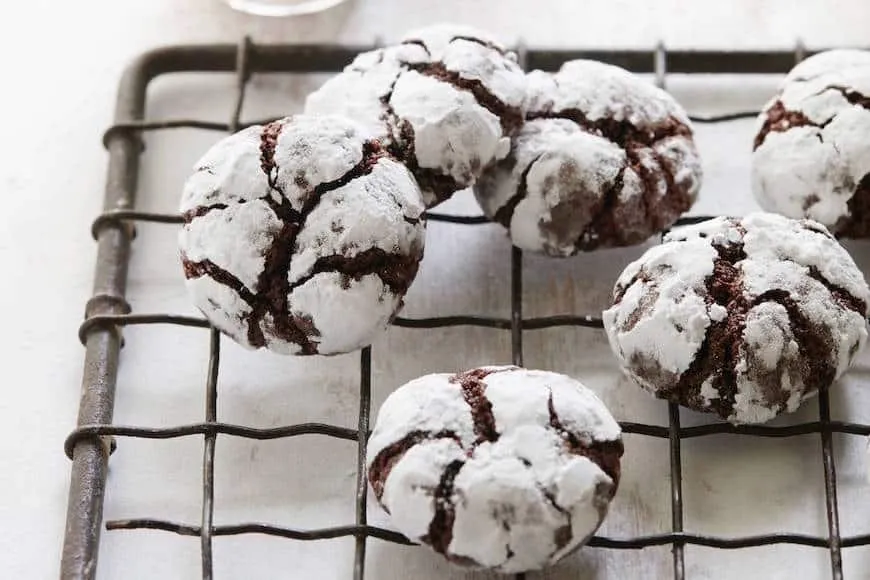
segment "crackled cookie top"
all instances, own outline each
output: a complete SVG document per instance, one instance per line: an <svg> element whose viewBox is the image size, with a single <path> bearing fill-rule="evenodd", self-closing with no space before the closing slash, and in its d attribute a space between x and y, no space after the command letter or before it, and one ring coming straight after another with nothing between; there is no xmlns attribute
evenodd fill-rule
<svg viewBox="0 0 870 580"><path fill-rule="evenodd" d="M626 268L614 288L614 305L604 312L604 323L612 348L627 374L655 395L701 411L715 413L732 422L764 422L785 411L794 411L804 399L827 387L845 371L866 340L865 318L870 291L854 261L821 224L807 220L794 220L768 213L755 213L740 219L717 218L694 226L679 228L667 236L664 244L654 247Z"/></svg>
<svg viewBox="0 0 870 580"><path fill-rule="evenodd" d="M455 563L513 572L535 569L555 562L582 544L597 528L618 485L622 447L619 427L601 401L577 381L559 374L507 366L479 368L457 374L434 374L415 379L392 393L382 406L368 446L368 474L377 499L390 514L393 524L411 540L425 543Z"/></svg>
<svg viewBox="0 0 870 580"><path fill-rule="evenodd" d="M370 343L375 333L384 328L402 305L402 298L416 274L424 243L423 206L420 191L409 172L356 124L341 117L300 115L245 129L217 143L200 159L184 190L181 206L185 222L179 238L186 283L194 302L214 325L244 346L291 354L331 354L351 351Z"/></svg>
<svg viewBox="0 0 870 580"><path fill-rule="evenodd" d="M382 140L391 152L406 163L421 186L427 206L435 205L456 191L470 186L488 163L506 156L510 138L521 126L525 94L525 76L516 63L516 57L487 34L467 27L439 25L411 33L398 45L361 54L346 69L308 97L306 113L338 113L363 123L371 136Z"/></svg>
<svg viewBox="0 0 870 580"><path fill-rule="evenodd" d="M688 117L676 101L666 92L620 68L593 61L578 60L566 63L557 73L529 72L526 123L512 143L510 154L486 171L475 187L477 198L486 215L508 228L514 245L554 256L568 256L582 250L635 244L668 227L695 202L701 179L701 166Z"/></svg>
<svg viewBox="0 0 870 580"><path fill-rule="evenodd" d="M767 104L759 117L752 161L753 192L764 209L795 218L807 217L823 223L835 234L850 237L870 237L870 93L870 52L857 50L833 50L810 57L796 66L785 79L778 94Z"/></svg>

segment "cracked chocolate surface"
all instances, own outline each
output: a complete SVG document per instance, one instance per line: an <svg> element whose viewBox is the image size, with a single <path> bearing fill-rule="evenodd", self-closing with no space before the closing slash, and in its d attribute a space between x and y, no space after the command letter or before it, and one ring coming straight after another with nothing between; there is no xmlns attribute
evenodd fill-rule
<svg viewBox="0 0 870 580"><path fill-rule="evenodd" d="M455 192L472 185L487 164L503 156L507 140L523 123L523 105L525 93L525 76L516 64L514 55L475 30L465 27L453 27L452 31L438 25L420 30L397 45L361 55L343 72L309 97L305 110L315 113L338 113L353 118L364 117L392 154L404 162L418 181L428 208L449 198ZM448 94L433 90L422 82L421 76L470 96L477 107L471 107ZM492 115L497 119L499 130L494 131Z"/></svg>
<svg viewBox="0 0 870 580"><path fill-rule="evenodd" d="M311 315L295 310L289 295L321 274L334 273L339 275L341 289L348 290L352 282L370 275L376 275L390 293L402 297L416 275L423 246L406 254L397 247L392 252L374 246L356 251L351 246L346 253L322 256L316 259L309 272L291 284L289 274L294 255L299 251L297 240L301 232L306 229L309 216L317 209L323 196L371 173L382 159L392 159L378 141L362 141L361 160L337 178L312 185L308 181L303 167L290 177L300 204L295 207L280 184L276 151L282 130L294 120L288 117L259 128L259 166L268 185L268 193L254 200L266 204L281 225L271 236L262 256L263 262L255 282L251 288L231 272L209 259L194 261L186 255L182 256L185 276L189 281L206 276L217 283L232 289L251 308L237 314L246 331L245 340L250 347L269 347L271 338L297 345L303 355L317 354L322 332ZM227 211L230 205L222 202L195 207L184 212L185 225L189 226L216 211ZM422 228L418 217L403 216L404 223ZM344 229L333 224L332 235L341 235ZM253 200L241 199L232 206L237 207ZM214 308L216 301L210 298L209 304Z"/></svg>
<svg viewBox="0 0 870 580"><path fill-rule="evenodd" d="M442 63L438 62L411 64L408 68L423 75L437 79L451 85L457 89L471 93L479 104L498 118L505 133L509 135L515 133L523 123L523 115L520 107L507 105L492 93L488 87L480 80L465 78L458 72L450 70Z"/></svg>
<svg viewBox="0 0 870 580"><path fill-rule="evenodd" d="M463 396L471 411L474 428L478 444L486 441L493 442L498 440L499 434L496 428L495 420L492 409L492 405L485 395L486 386L483 380L495 371L491 369L475 369L454 375L451 381L459 384L462 389Z"/></svg>
<svg viewBox="0 0 870 580"><path fill-rule="evenodd" d="M763 144L767 136L772 132L784 132L797 127L808 126L824 128L832 121L835 115L821 122L814 122L802 111L788 109L781 99L777 99L762 112L763 123L754 141L754 150ZM823 88L819 93L834 91L840 93L848 103L870 110L870 97L848 88L834 85L830 85Z"/></svg>
<svg viewBox="0 0 870 580"><path fill-rule="evenodd" d="M435 433L427 431L413 431L380 451L369 467L370 481L376 496L380 501L383 494L384 485L393 467L404 455L411 448L421 442L445 438L453 439L461 444L457 435L450 431L442 431ZM377 477L371 475L377 473Z"/></svg>
<svg viewBox="0 0 870 580"><path fill-rule="evenodd" d="M637 244L669 226L694 203L700 183L701 171L688 120L675 102L664 92L639 97L632 92L655 90L617 68L586 61L575 61L556 74L533 72L531 105L525 117L526 125L513 140L511 154L486 172L474 189L486 214L509 229L516 246L554 256L565 256L602 247ZM594 83L572 87L570 83L589 74L599 75L623 92L618 95L599 93ZM662 110L644 110L644 99L660 99ZM537 239L524 232L538 230Z"/></svg>
<svg viewBox="0 0 870 580"><path fill-rule="evenodd" d="M759 116L759 129L753 141L753 191L762 208L795 218L805 217L819 221L840 237L861 238L870 236L870 145L853 135L870 132L870 96L856 87L867 87L870 76L870 52L854 50L834 50L817 54L798 64L786 78L779 91Z"/></svg>
<svg viewBox="0 0 870 580"><path fill-rule="evenodd" d="M521 201L526 197L528 189L528 176L536 161L542 156L538 155L524 168L520 174L516 191L508 200L508 201L497 210L491 218L509 229L514 212ZM517 162L515 157L511 156L505 160L504 165L511 169L515 166Z"/></svg>
<svg viewBox="0 0 870 580"><path fill-rule="evenodd" d="M418 539L456 563L474 566L486 566L486 563L475 561L458 547L456 553L451 549L459 506L470 500L455 486L467 466L473 465L481 447L500 443L504 426L498 425L493 403L487 395L487 378L498 373L524 373L528 371L514 367L483 367L445 377L444 388L459 388L459 395L467 408L471 432L465 437L453 430L438 431L414 429L402 437L382 447L377 447L382 418L379 418L372 437L368 465L368 475L376 497L389 510L384 493L386 483L397 464L415 446L447 439L454 442L461 454L443 465L437 477L437 482L426 488L432 499L433 513L427 532ZM585 457L599 467L610 479L610 484L594 492L597 498L595 508L602 517L618 485L623 447L614 422L615 435L602 438L561 417L557 408L568 404L566 400L559 404L554 402L554 391L551 390L543 411L548 423L539 426L551 430L562 443L561 453ZM591 531L577 529L578 538L572 529L572 512L577 506L560 505L557 499L558 489L539 481L536 486L541 498L565 522L552 528L552 548L544 557L551 559L568 547L577 543ZM507 502L501 506L493 506L495 518L509 534L512 521L519 517L514 511L527 509ZM534 472L536 458L517 455L521 468ZM515 556L518 546L508 543L503 554L507 565ZM531 377L528 388L538 388ZM384 405L383 414L390 403L389 399ZM505 404L502 393L498 400ZM515 388L524 388L519 383Z"/></svg>
<svg viewBox="0 0 870 580"><path fill-rule="evenodd" d="M457 191L464 188L465 184L438 169L423 167L418 162L416 152L416 141L414 129L408 122L400 120L393 112L389 113L395 118L395 125L398 137L390 149L408 168L414 176L424 194L428 194L427 205L431 207L449 199Z"/></svg>
<svg viewBox="0 0 870 580"><path fill-rule="evenodd" d="M636 274L616 285L613 307L604 314L610 340L624 358L626 368L658 397L737 422L753 421L752 416L769 418L786 410L794 410L803 398L821 389L827 389L844 370L866 336L863 320L867 310L866 286L854 263L827 233L811 222L796 222L774 216L757 220L751 216L749 229L739 220L724 220L722 226L701 226L684 238L678 229L666 243L673 248L657 249L651 253L683 252L687 264L657 258L658 268L648 268L642 256ZM621 350L622 336L630 337L639 323L655 319L658 309L671 308L661 294L666 283L669 296L692 293L701 299L709 321L687 367L679 373L667 368L652 351L639 348ZM782 237L783 248L800 242L791 239L795 234L809 246L804 256L777 255L776 259L763 254L768 251L758 236ZM698 284L686 268L704 267L700 248L708 243L713 252L711 271ZM685 333L689 331L676 316L668 332ZM847 288L844 281L832 280L833 276L855 282ZM809 243L822 248L816 257ZM621 310L631 290L630 305ZM748 250L746 240L751 238L752 248ZM685 275L684 283L673 283ZM714 233L709 238L704 227Z"/></svg>
<svg viewBox="0 0 870 580"><path fill-rule="evenodd" d="M588 458L606 473L614 483L609 492L611 498L615 494L618 488L621 473L620 466L620 459L624 452L624 445L621 439L590 443L574 432L563 424L554 406L553 398L551 393L548 402L549 425L561 435L565 442L565 447L570 453Z"/></svg>
<svg viewBox="0 0 870 580"><path fill-rule="evenodd" d="M565 119L573 122L584 131L608 140L623 149L627 160L617 175L605 188L598 209L573 244L577 251L588 251L602 247L632 245L643 241L669 226L693 205L696 194L694 185L674 182L674 168L652 148L668 138L683 138L691 143L693 133L687 125L672 117L663 123L646 128L639 128L624 120L602 119L593 122L588 120L583 112L576 109L571 109L552 113L529 113L527 119ZM571 212L573 205L570 199L552 209L547 227L560 239L569 236L574 222ZM634 201L619 199L624 186L624 176L628 169L641 179L640 207L631 207ZM642 213L638 220L644 225L626 232L620 219L621 206L628 206L629 211ZM664 193L659 192L662 179L666 185ZM648 158L643 157L642 152L650 153Z"/></svg>
<svg viewBox="0 0 870 580"><path fill-rule="evenodd" d="M715 245L717 256L714 261L713 274L706 280L707 300L727 309L728 313L724 320L711 322L704 341L691 365L679 378L673 389L661 389L659 396L679 403L683 397L687 401L699 401L702 382L712 379L712 388L719 392L719 397L711 402L712 408L722 417L729 417L734 409L736 390L736 367L743 334L746 314L751 304L742 286L742 275L737 264L746 257L741 243L731 245Z"/></svg>
<svg viewBox="0 0 870 580"><path fill-rule="evenodd" d="M793 128L805 126L823 127L825 125L814 123L802 112L798 111L788 110L781 100L776 100L766 111L764 122L754 140L753 147L754 150L762 145L770 132L783 132Z"/></svg>

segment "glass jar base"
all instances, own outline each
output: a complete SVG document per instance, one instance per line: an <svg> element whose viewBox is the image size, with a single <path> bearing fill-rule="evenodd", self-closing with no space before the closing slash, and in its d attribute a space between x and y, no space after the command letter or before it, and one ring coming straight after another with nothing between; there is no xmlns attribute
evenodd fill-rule
<svg viewBox="0 0 870 580"><path fill-rule="evenodd" d="M284 17L311 14L323 11L345 2L347 0L226 0L227 4L234 9L254 15L274 17Z"/></svg>

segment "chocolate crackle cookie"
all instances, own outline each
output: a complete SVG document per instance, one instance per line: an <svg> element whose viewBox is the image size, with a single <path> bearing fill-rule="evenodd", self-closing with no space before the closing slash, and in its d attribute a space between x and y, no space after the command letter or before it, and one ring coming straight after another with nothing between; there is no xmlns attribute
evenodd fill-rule
<svg viewBox="0 0 870 580"><path fill-rule="evenodd" d="M212 324L244 346L289 354L337 354L366 346L400 309L404 294L416 275L424 244L423 206L420 191L407 169L388 154L376 140L366 139L364 129L349 120L331 116L320 117L299 115L244 130L220 141L203 156L186 184L181 205L185 223L178 239L188 288L195 303Z"/></svg>
<svg viewBox="0 0 870 580"><path fill-rule="evenodd" d="M413 380L392 393L383 404L368 445L368 475L375 494L397 528L411 540L427 544L454 563L509 572L532 570L554 563L584 543L600 525L619 483L622 446L619 427L601 401L578 381L556 373L506 366L478 368L457 374L432 374Z"/></svg>
<svg viewBox="0 0 870 580"><path fill-rule="evenodd" d="M803 400L830 386L846 370L867 339L865 324L870 291L854 261L821 224L807 220L793 220L775 214L755 213L740 219L719 218L671 232L662 245L652 248L626 268L614 288L614 305L604 312L604 324L612 347L627 375L657 396L738 423L762 423L785 411L795 411Z"/></svg>
<svg viewBox="0 0 870 580"><path fill-rule="evenodd" d="M870 237L870 104L870 52L857 50L833 50L813 56L800 63L788 74L777 95L765 107L759 118L752 159L752 182L755 196L762 208L795 218L806 217L821 222L837 235L847 237Z"/></svg>
<svg viewBox="0 0 870 580"><path fill-rule="evenodd" d="M509 156L490 167L474 187L477 198L486 216L508 228L513 244L521 248L554 256L569 256L583 250L637 244L666 228L694 204L701 182L701 164L693 139L692 128L684 110L669 94L623 69L594 61L579 60L566 63L557 73L529 72L526 123L514 140Z"/></svg>
<svg viewBox="0 0 870 580"><path fill-rule="evenodd" d="M370 136L380 139L393 154L405 162L420 184L426 205L431 207L472 184L486 165L505 156L509 148L509 139L522 125L525 93L525 75L516 62L516 57L487 34L467 27L439 25L411 33L398 45L361 54L345 70L308 97L305 111L309 113L338 113L358 121L367 127Z"/></svg>

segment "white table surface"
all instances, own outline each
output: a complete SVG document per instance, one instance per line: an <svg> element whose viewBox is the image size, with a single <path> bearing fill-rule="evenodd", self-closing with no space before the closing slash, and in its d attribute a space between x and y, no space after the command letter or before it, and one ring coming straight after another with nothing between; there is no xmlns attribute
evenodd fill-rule
<svg viewBox="0 0 870 580"><path fill-rule="evenodd" d="M75 422L84 353L75 336L90 289L95 253L88 226L102 204L106 159L99 137L111 119L117 82L124 67L139 52L163 44L237 40L245 32L262 42L369 42L378 34L389 40L408 28L449 19L487 28L511 40L521 35L530 46L651 47L661 39L670 47L725 48L791 47L799 36L809 46L870 45L870 3L859 0L702 2L686 0L581 2L569 0L358 0L331 13L292 20L272 20L236 15L217 0L5 1L0 8L0 102L2 114L0 149L0 304L6 305L0 352L0 577L9 578L57 577L70 467L60 446ZM686 529L726 536L784 530L824 535L825 523L818 436L782 440L711 437L684 444ZM257 520L304 527L351 522L354 445L311 437L262 443L222 438L218 442L216 523ZM244 352L225 343L220 418L264 427L309 420L355 425L357 356L307 362ZM121 423L168 425L201 420L206 338L202 330L129 329L121 373L116 418ZM408 301L407 316L479 311L503 316L508 310L507 275L508 246L498 227L468 229L432 224L424 267ZM166 442L122 441L112 460L106 518L160 517L197 523L201 439ZM430 333L395 329L375 345L375 405L397 384L424 372L457 369L509 359L508 334L491 330L448 329ZM593 330L565 329L526 333L526 364L575 374L603 396L619 419L665 423L665 407L619 379L602 335ZM349 539L310 544L249 536L216 540L217 578L349 578L353 546ZM604 305L616 274L640 249L602 252L562 262L527 260L525 309L528 315L594 311ZM620 537L669 529L667 442L627 436L624 482L603 533ZM102 578L194 578L198 572L198 541L162 532L104 532ZM818 549L786 546L725 552L687 547L687 576L694 579L829 578L827 552ZM698 130L708 178L696 213L747 211L753 207L747 191L749 122ZM130 298L136 310L193 313L183 293L172 233L163 226L141 227L130 276ZM142 209L172 212L187 168L218 135L180 132L149 137L140 188ZM191 114L224 121L228 112L230 77L159 80L148 100L152 119ZM664 546L637 552L588 550L540 578L667 578L671 556ZM841 517L844 535L870 532L865 441L838 437L836 453L841 483ZM671 87L692 112L757 107L771 91L776 79L699 81L673 80ZM423 549L394 547L374 541L369 548L369 579L446 578L451 569ZM246 117L298 110L300 95L320 81L256 79ZM868 379L867 353L834 393L835 416L847 420L870 421L870 394L858 384ZM844 550L847 579L870 578L870 547ZM849 244L862 268L870 266L870 244ZM788 421L812 420L818 408L812 403ZM483 578L487 575L454 573L450 578ZM371 508L372 520L383 524L383 516ZM686 413L686 423L708 421Z"/></svg>

